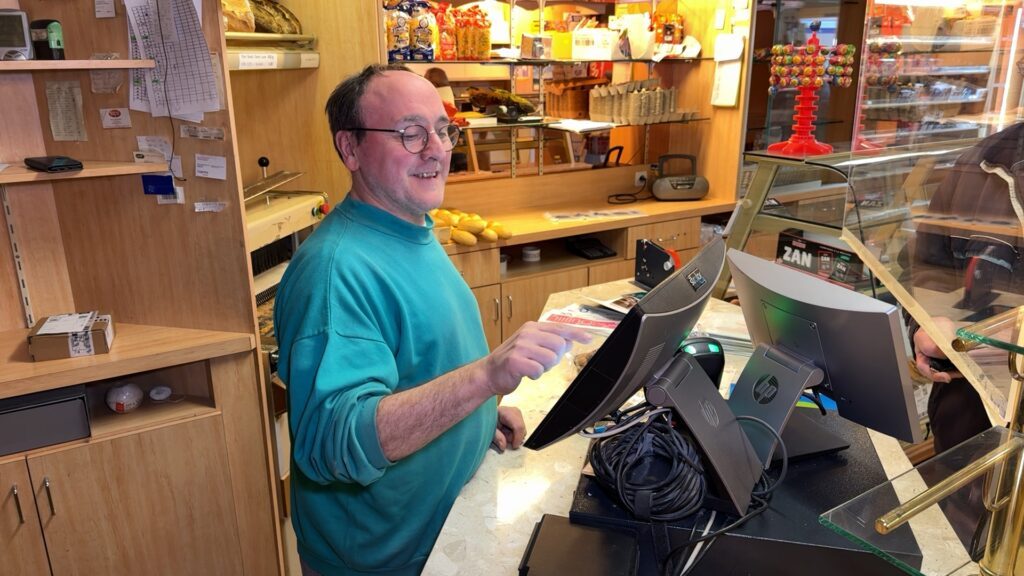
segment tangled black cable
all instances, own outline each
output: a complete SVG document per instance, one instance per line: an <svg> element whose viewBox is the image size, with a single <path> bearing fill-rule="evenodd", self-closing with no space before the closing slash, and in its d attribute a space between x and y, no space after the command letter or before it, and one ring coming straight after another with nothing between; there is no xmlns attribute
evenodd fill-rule
<svg viewBox="0 0 1024 576"><path fill-rule="evenodd" d="M597 480L604 488L617 494L620 501L633 515L642 520L673 521L687 517L700 509L706 489L703 467L697 450L690 439L671 426L668 413L652 415L642 426L635 426L615 435L597 439L590 452L589 458ZM644 473L653 467L658 470L656 479Z"/></svg>

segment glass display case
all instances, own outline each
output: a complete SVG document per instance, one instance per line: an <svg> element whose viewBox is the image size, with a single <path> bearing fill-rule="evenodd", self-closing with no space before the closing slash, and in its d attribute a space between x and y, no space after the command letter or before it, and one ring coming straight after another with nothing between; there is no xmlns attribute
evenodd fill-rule
<svg viewBox="0 0 1024 576"><path fill-rule="evenodd" d="M1019 438L1002 425L1019 432L1023 421L1019 354L1024 351L1021 327L1024 316L1024 149L1024 118L1013 121L1008 114L1003 125L986 124L987 137L907 144L878 150L850 150L822 156L791 158L760 152L747 153L745 160L755 166L748 191L732 221L727 241L731 245L902 306L978 392L995 431L978 440L967 456L944 452L907 476L825 515L821 522L882 555L911 574L950 574L974 561L1001 566L984 574L1014 574L1014 560L1006 550L1019 547L1019 529L1011 539L1011 509L1019 516L1020 484L1005 492L993 492L1004 470L1016 469L1020 451ZM903 504L944 517L957 544L916 567L885 554L873 522ZM937 502L944 502L939 509L919 504L933 497L925 488L938 486L949 477L963 481ZM924 420L928 395L927 378L919 377L918 408ZM983 498L956 503L961 490L975 489ZM991 517L989 532L978 528L981 516ZM974 463L984 456L991 459L983 471ZM720 280L719 294L727 289L728 279ZM933 537L917 534L919 543ZM1011 81L1020 84L1020 75L1011 75Z"/></svg>
<svg viewBox="0 0 1024 576"><path fill-rule="evenodd" d="M873 149L890 146L987 136L992 130L991 118L1019 105L1020 89L1006 82L1018 60L1019 2L988 0L960 3L941 2L934 0L868 0L866 13L861 78L854 141L856 149Z"/></svg>

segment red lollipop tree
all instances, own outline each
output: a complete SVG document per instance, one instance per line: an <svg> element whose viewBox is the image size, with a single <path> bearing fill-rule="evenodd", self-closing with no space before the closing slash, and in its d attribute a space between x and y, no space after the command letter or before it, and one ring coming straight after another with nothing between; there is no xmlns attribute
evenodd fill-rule
<svg viewBox="0 0 1024 576"><path fill-rule="evenodd" d="M775 94L781 88L796 88L798 92L795 109L793 133L789 140L769 145L768 151L778 154L793 156L804 156L832 153L832 145L818 142L813 135L815 115L817 108L818 90L826 84L848 88L852 83L855 46L847 44L841 44L834 47L822 47L817 36L820 23L815 21L810 28L812 33L805 46L777 45L772 46L772 66L769 80L771 93Z"/></svg>

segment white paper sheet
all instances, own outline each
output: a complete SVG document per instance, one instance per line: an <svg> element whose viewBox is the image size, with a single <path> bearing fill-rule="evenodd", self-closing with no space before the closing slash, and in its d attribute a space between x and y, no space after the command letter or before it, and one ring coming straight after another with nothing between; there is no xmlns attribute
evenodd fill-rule
<svg viewBox="0 0 1024 576"><path fill-rule="evenodd" d="M124 0L128 15L132 56L156 60L156 67L133 75L131 102L132 109L148 111L155 116L172 116L190 120L201 119L202 113L217 111L221 105L205 39L202 33L199 16L192 0Z"/></svg>
<svg viewBox="0 0 1024 576"><path fill-rule="evenodd" d="M88 141L84 121L81 88L80 81L46 81L46 93L50 124L52 136L55 141Z"/></svg>
<svg viewBox="0 0 1024 576"><path fill-rule="evenodd" d="M206 178L222 180L226 180L226 157L197 154L195 156L195 168L196 176Z"/></svg>

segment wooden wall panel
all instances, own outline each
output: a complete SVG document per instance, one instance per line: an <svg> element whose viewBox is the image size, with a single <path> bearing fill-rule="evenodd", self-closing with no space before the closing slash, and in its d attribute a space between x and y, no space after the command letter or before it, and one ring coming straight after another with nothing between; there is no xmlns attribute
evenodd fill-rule
<svg viewBox="0 0 1024 576"><path fill-rule="evenodd" d="M51 186L47 184L7 186L9 200L13 209L13 222L22 242L21 250L30 252L34 257L23 260L25 273L30 283L30 293L36 315L72 310L74 306L68 281L63 243L59 231ZM39 134L39 113L31 74L5 74L0 74L0 92L3 96L4 114L0 114L0 162L18 165L25 156L46 155L45 143ZM0 237L0 330L22 328L26 325L20 298L12 253L5 228ZM0 8L20 8L17 0L0 0ZM0 214L0 219L6 227L7 217Z"/></svg>
<svg viewBox="0 0 1024 576"><path fill-rule="evenodd" d="M235 111L240 137L246 140L239 145L244 181L254 174L250 166L264 149L272 161L271 172L276 168L303 171L307 174L295 186L328 193L333 205L341 201L351 185L350 175L336 155L324 109L328 97L339 82L369 64L382 62L379 18L380 2L365 0L284 0L284 4L301 20L304 33L316 35L321 66L314 72L253 73L231 74L231 81L241 92L235 94ZM265 122L282 127L280 133L251 124ZM285 114L284 118L269 119L269 111ZM275 98L284 101L271 104Z"/></svg>
<svg viewBox="0 0 1024 576"><path fill-rule="evenodd" d="M206 114L203 126L225 128L226 139L219 141L176 138L180 121L132 111L130 130L106 130L101 127L98 109L128 106L127 71L123 88L116 95L92 95L86 72L35 72L36 102L42 118L35 130L42 133L46 152L84 159L130 161L136 146L135 135L162 136L173 142L174 153L182 158L186 204L158 206L155 198L143 195L140 177L120 177L53 183L54 195L65 246L71 290L78 309L114 310L118 321L250 332L256 330L249 261L245 246L233 134L228 110ZM118 18L95 19L91 2L62 4L61 17L69 59L88 58L92 52L125 52L127 33L123 5L117 4ZM88 142L54 142L48 125L45 88L47 80L79 80L82 86L83 108ZM204 2L203 29L212 52L223 51L218 2ZM223 181L195 176L195 154L227 157L227 178ZM27 0L21 4L30 14L44 14L49 4L42 0ZM221 212L195 212L194 202L222 202Z"/></svg>

